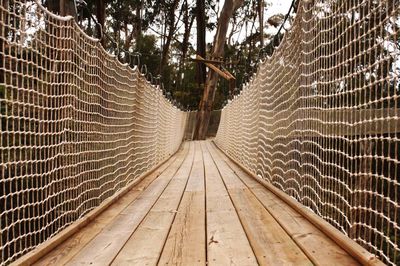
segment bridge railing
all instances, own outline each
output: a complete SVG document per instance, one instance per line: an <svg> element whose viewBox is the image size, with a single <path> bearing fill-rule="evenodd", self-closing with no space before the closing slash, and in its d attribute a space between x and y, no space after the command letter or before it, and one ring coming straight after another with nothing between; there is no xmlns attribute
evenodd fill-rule
<svg viewBox="0 0 400 266"><path fill-rule="evenodd" d="M72 18L54 16L34 1L0 0L0 157L0 241L1 265L9 263L58 233L96 207L137 178L173 154L180 147L187 115L171 104L163 95L159 88L150 84L139 71L122 64L103 49L97 40L89 37L82 31Z"/></svg>
<svg viewBox="0 0 400 266"><path fill-rule="evenodd" d="M303 1L299 5L292 28L272 56L261 63L257 72L242 92L226 105L222 112L220 127L216 139L217 145L259 177L268 181L300 202L371 252L377 255L387 264L396 265L400 264L400 213L399 209L400 193L400 99L400 4L399 0L379 1L366 0L348 1Z"/></svg>

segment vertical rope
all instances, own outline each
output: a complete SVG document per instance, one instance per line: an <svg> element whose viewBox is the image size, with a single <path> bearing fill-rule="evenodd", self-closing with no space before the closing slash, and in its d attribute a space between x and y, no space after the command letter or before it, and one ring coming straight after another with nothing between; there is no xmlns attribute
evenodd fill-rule
<svg viewBox="0 0 400 266"><path fill-rule="evenodd" d="M182 141L187 113L181 111L164 98L159 88L151 85L139 71L122 64L104 50L96 39L88 37L72 19L53 15L36 2L20 0L0 0L0 162L0 241L1 265L6 265L56 234L98 206L108 198L175 152Z"/></svg>
<svg viewBox="0 0 400 266"><path fill-rule="evenodd" d="M260 64L257 73L237 97L226 105L222 111L221 122L216 139L217 145L243 164L251 171L274 185L303 204L371 252L379 256L382 261L389 265L398 265L400 261L399 175L399 106L398 101L400 86L400 4L399 0L381 1L364 0L350 1L325 0L313 1L302 0L299 5L293 25L271 57ZM254 156L257 163L254 168Z"/></svg>

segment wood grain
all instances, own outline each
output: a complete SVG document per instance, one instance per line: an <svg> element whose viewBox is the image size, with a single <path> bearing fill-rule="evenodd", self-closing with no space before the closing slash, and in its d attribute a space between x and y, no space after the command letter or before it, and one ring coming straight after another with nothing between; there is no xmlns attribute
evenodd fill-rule
<svg viewBox="0 0 400 266"><path fill-rule="evenodd" d="M206 193L207 197L206 201L207 221L207 243L208 265L257 265L257 260L255 256L233 205L231 201L216 167L206 148L203 141L202 145L206 180Z"/></svg>
<svg viewBox="0 0 400 266"><path fill-rule="evenodd" d="M307 257L286 232L271 215L251 192L235 174L216 152L214 148L207 144L208 150L213 158L216 165L226 186L245 231L255 254L260 265L313 265Z"/></svg>
<svg viewBox="0 0 400 266"><path fill-rule="evenodd" d="M191 174L174 222L164 247L159 263L161 265L206 265L206 243L205 234L206 230L205 219L205 201L204 166L200 146L196 146L196 152L193 166Z"/></svg>
<svg viewBox="0 0 400 266"><path fill-rule="evenodd" d="M106 265L110 264L143 219L160 196L183 162L187 155L186 152L178 155L177 160L172 163L170 167L165 170L136 200L125 208L116 218L113 222L109 224L72 259L66 265ZM193 148L191 144L189 152L193 152Z"/></svg>
<svg viewBox="0 0 400 266"><path fill-rule="evenodd" d="M156 265L159 259L177 210L190 175L194 159L194 152L193 148L182 165L157 201L129 239L125 244L113 261L111 265ZM196 147L198 144L191 145Z"/></svg>
<svg viewBox="0 0 400 266"><path fill-rule="evenodd" d="M99 233L104 229L106 225L112 222L120 212L121 212L131 203L166 169L178 158L174 156L143 180L129 192L119 200L108 208L90 223L90 226L86 226L52 251L38 261L33 265L64 265L70 260L87 244Z"/></svg>
<svg viewBox="0 0 400 266"><path fill-rule="evenodd" d="M289 206L274 194L264 187L252 177L246 173L237 165L224 155L212 145L210 149L214 149L216 153L220 154L221 158L251 191L274 218L278 221L281 226L311 260L314 264L323 265L358 265L360 264L344 250L294 209Z"/></svg>

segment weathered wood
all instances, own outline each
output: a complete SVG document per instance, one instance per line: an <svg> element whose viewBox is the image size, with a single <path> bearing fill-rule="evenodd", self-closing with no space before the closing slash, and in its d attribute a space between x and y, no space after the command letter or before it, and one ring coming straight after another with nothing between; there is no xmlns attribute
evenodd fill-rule
<svg viewBox="0 0 400 266"><path fill-rule="evenodd" d="M148 176L145 178L136 186L120 199L109 207L90 223L90 226L83 227L82 229L45 256L35 263L35 265L62 265L66 263L71 259L87 244L99 233L104 229L106 225L112 222L118 214L136 199L155 179L175 161L176 157L171 157L170 159Z"/></svg>
<svg viewBox="0 0 400 266"><path fill-rule="evenodd" d="M202 157L202 152L200 148L196 146L196 151L195 158L191 174L174 222L163 250L159 263L161 265L206 265L206 243L205 234L206 230L205 219L205 200L204 167Z"/></svg>
<svg viewBox="0 0 400 266"><path fill-rule="evenodd" d="M218 60L214 60L206 59L200 55L196 55L196 58L190 58L190 60L195 62L202 63L209 63L219 65L223 64L225 62Z"/></svg>
<svg viewBox="0 0 400 266"><path fill-rule="evenodd" d="M161 254L164 244L166 240L184 191L191 171L194 159L194 153L192 149L190 154L186 158L180 169L176 173L173 178L155 204L139 226L126 243L115 258L112 264L115 265L156 265Z"/></svg>
<svg viewBox="0 0 400 266"><path fill-rule="evenodd" d="M344 250L301 215L291 208L290 208L278 198L263 187L255 187L251 190L262 203L275 218L285 230L288 234L311 260L313 263L317 264L324 261L337 265L358 265L360 264Z"/></svg>
<svg viewBox="0 0 400 266"><path fill-rule="evenodd" d="M111 263L114 259L116 255L121 249L150 210L151 208L158 199L181 165L187 155L186 153L181 153L168 169L164 172L131 204L120 213L113 222L108 225L67 264L70 265L102 265ZM193 150L192 144L189 151L191 154Z"/></svg>
<svg viewBox="0 0 400 266"><path fill-rule="evenodd" d="M202 98L199 104L199 110L197 114L197 122L194 137L194 139L199 140L205 140L207 132L214 100L215 96L215 92L218 80L218 75L213 71L209 71ZM224 49L226 41L226 37L230 20L236 10L243 4L244 0L226 0L221 10L220 15L218 19L218 25L214 41L212 53L212 58L217 58L222 57L224 53Z"/></svg>
<svg viewBox="0 0 400 266"><path fill-rule="evenodd" d="M348 255L352 257L361 264L366 265L384 265L379 259L356 243L356 242L346 236L320 217L315 214L286 194L266 181L259 178L249 171L232 157L224 153L224 155L230 159L238 167L255 181L259 183L270 192L284 202L285 208L292 208L319 230L326 236L336 243L336 245L346 251Z"/></svg>
<svg viewBox="0 0 400 266"><path fill-rule="evenodd" d="M222 72L223 70L225 74L229 76L230 80L229 78L229 81L233 80L237 80L236 79L226 68L222 67L221 66Z"/></svg>
<svg viewBox="0 0 400 266"><path fill-rule="evenodd" d="M192 170L190 174L190 178L188 184L186 188L186 191L193 192L203 191L205 190L204 179L204 165L202 151L200 142L194 142L195 144L195 156Z"/></svg>
<svg viewBox="0 0 400 266"><path fill-rule="evenodd" d="M99 216L102 212L106 210L113 204L130 191L141 181L149 175L156 171L159 166L165 163L171 159L166 159L158 165L153 168L146 173L139 177L125 188L118 193L106 200L98 207L89 213L84 217L78 221L71 225L56 236L50 239L43 244L39 246L32 251L23 256L13 263L17 265L32 265L40 259L44 257L60 245L69 239L83 228L89 227L94 219ZM182 149L178 150L177 157L179 157L187 153L187 143ZM65 251L61 251L61 253L66 253ZM57 257L59 255L53 254ZM71 249L72 252L75 249Z"/></svg>
<svg viewBox="0 0 400 266"><path fill-rule="evenodd" d="M228 191L255 254L260 265L312 265L312 263L285 231L244 184L221 158L211 146L207 145L210 153L214 161L220 172Z"/></svg>
<svg viewBox="0 0 400 266"><path fill-rule="evenodd" d="M359 265L358 261L377 265L381 262L364 250L353 246L344 248L340 246L346 237L339 233L342 237L338 240L333 238L329 228L327 233L322 229L323 223L312 222L305 215L306 209L299 207L299 212L294 203L284 199L274 189L254 178L250 173L233 162L214 146L207 142L196 142L178 154L176 158L164 165L140 183L128 194L97 217L94 221L36 264L41 265L80 265L108 265L112 263L116 265L153 265L157 264L166 265L224 265L228 264L247 265L283 265L292 264ZM353 257L349 255L349 249L352 255L357 250L361 253Z"/></svg>
<svg viewBox="0 0 400 266"><path fill-rule="evenodd" d="M339 265L358 265L358 263L344 250L296 211L288 206L274 194L267 190L259 183L245 172L241 168L226 157L222 155L221 158L250 190L287 233L297 244L302 250L311 260L315 264L319 264L324 261ZM215 148L216 152L222 154L220 151Z"/></svg>
<svg viewBox="0 0 400 266"><path fill-rule="evenodd" d="M222 70L212 64L213 63L207 62L211 60L207 60L198 55L196 55L196 60L201 61L207 66L215 72L222 77L227 80L230 80L232 75L229 75Z"/></svg>
<svg viewBox="0 0 400 266"><path fill-rule="evenodd" d="M207 252L209 265L257 265L257 260L254 254L232 203L216 167L209 154L203 142L202 144L206 181L206 192L207 238Z"/></svg>

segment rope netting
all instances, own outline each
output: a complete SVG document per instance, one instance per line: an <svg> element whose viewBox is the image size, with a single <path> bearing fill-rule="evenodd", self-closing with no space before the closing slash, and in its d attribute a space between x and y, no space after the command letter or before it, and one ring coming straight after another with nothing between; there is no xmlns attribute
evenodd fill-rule
<svg viewBox="0 0 400 266"><path fill-rule="evenodd" d="M0 0L0 116L1 120L0 149L0 236L1 265L9 263L50 238L83 216L138 177L151 169L174 153L180 147L187 115L171 104L164 96L160 88L150 84L139 71L122 64L102 48L98 41L85 35L72 18L54 16L34 1Z"/></svg>
<svg viewBox="0 0 400 266"><path fill-rule="evenodd" d="M222 111L221 123L216 140L217 145L258 176L268 181L303 204L371 252L379 256L383 262L392 265L400 264L400 213L399 209L400 189L399 183L400 175L400 99L400 0L375 1L371 0L355 0L349 1L329 0L303 1L299 3L294 23L290 31L271 57L261 63L256 74L238 96L227 104Z"/></svg>

